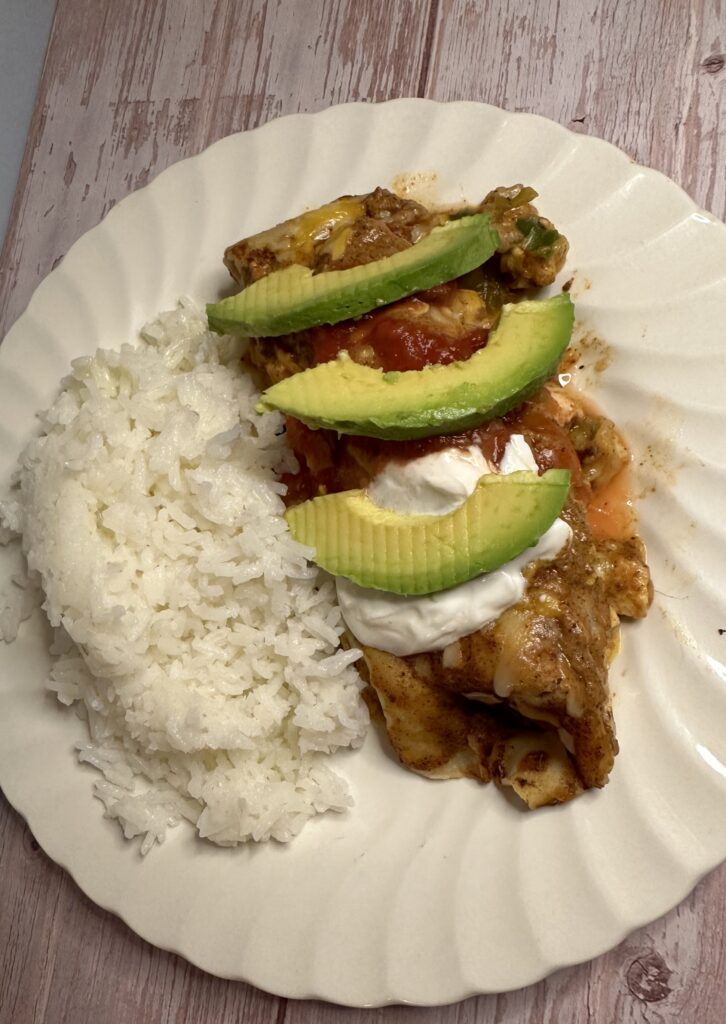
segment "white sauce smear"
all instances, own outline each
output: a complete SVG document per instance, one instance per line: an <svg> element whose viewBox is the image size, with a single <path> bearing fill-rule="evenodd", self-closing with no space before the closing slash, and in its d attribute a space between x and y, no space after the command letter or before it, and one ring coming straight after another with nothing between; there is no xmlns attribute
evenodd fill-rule
<svg viewBox="0 0 726 1024"><path fill-rule="evenodd" d="M473 446L465 450L453 448L446 449L403 463L390 462L368 487L368 496L377 505L400 513L439 516L454 512L474 491L480 478L492 470L480 449Z"/></svg>
<svg viewBox="0 0 726 1024"><path fill-rule="evenodd" d="M532 561L553 559L570 540L571 528L561 519L557 519L535 545L498 569L442 592L419 596L404 596L360 586L342 577L336 579L339 604L348 627L359 642L401 656L441 649L495 620L507 609L522 599L527 585L522 572ZM389 463L369 487L369 497L379 505L406 514L442 515L454 511L473 493L479 479L493 470L478 448L472 447L466 450L449 448L403 464ZM506 474L522 470L538 471L530 448L522 435L513 435L507 444L498 472Z"/></svg>

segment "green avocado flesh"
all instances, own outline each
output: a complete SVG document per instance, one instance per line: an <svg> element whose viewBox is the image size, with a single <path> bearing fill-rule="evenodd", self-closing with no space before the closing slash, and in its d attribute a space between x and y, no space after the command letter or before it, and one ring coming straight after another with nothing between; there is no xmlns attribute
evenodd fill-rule
<svg viewBox="0 0 726 1024"><path fill-rule="evenodd" d="M206 307L210 328L218 332L257 337L272 337L296 332L316 325L331 324L359 316L379 306L386 305L414 293L454 279L478 267L491 257L499 244L499 238L485 213L455 219L437 227L410 248L373 262L345 270L325 272L315 275L307 267L293 265L262 278L236 295Z"/></svg>
<svg viewBox="0 0 726 1024"><path fill-rule="evenodd" d="M363 586L404 595L426 594L442 591L500 567L536 543L556 519L568 495L570 475L568 470L552 469L541 475L525 471L504 475L493 474L482 477L472 495L454 512L444 516L403 515L374 504L361 489L314 498L288 510L286 516L293 538L315 550L314 561L328 572L348 578Z"/></svg>
<svg viewBox="0 0 726 1024"><path fill-rule="evenodd" d="M421 370L388 373L355 363L346 355L285 379L263 392L257 411L280 410L314 428L326 428L342 433L396 440L404 440L463 431L509 411L535 392L554 372L570 340L574 318L573 305L567 293L542 301L525 301L504 306L498 328L490 335L487 345L465 361L427 367Z"/></svg>

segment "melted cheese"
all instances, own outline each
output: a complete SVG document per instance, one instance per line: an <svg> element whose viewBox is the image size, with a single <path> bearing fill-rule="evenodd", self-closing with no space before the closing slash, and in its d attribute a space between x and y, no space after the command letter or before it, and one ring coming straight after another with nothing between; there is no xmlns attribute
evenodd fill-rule
<svg viewBox="0 0 726 1024"><path fill-rule="evenodd" d="M265 249L271 251L283 263L293 262L308 263L313 259L316 243L324 242L334 258L338 249L344 249L350 234L351 227L364 213L364 206L360 198L345 197L317 209L309 211L249 238L246 242L250 249Z"/></svg>

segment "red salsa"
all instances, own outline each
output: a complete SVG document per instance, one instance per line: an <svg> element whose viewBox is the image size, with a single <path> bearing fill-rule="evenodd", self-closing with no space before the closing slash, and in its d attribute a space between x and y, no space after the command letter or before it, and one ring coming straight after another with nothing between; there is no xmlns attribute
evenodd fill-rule
<svg viewBox="0 0 726 1024"><path fill-rule="evenodd" d="M390 461L405 462L444 448L477 446L493 465L498 465L511 434L523 434L541 469L564 468L571 470L574 493L587 504L591 489L583 477L581 465L566 429L557 422L555 403L545 389L511 413L459 434L450 434L409 441L389 441L350 435L338 436L334 431L312 430L295 419L287 418L287 441L300 462L299 472L282 478L288 487L287 504L294 504L319 494L363 487ZM488 343L487 328L465 328L439 316L439 303L446 303L455 281L423 292L352 321L309 329L304 338L310 347L313 365L332 360L344 349L354 361L386 371L420 370L427 366L465 360Z"/></svg>
<svg viewBox="0 0 726 1024"><path fill-rule="evenodd" d="M535 398L504 417L495 419L463 433L442 435L411 441L392 441L349 435L338 436L333 430L312 430L296 419L287 418L287 440L300 462L300 472L282 478L289 488L287 504L295 504L319 494L364 487L389 461L406 462L445 448L477 446L493 465L499 465L508 440L514 434L523 434L531 448L540 469L565 468L571 471L574 494L587 505L590 498L590 488L583 476L581 464L566 429L555 420L548 392L542 391Z"/></svg>
<svg viewBox="0 0 726 1024"><path fill-rule="evenodd" d="M440 303L445 302L455 284L447 283L365 315L356 320L312 329L307 333L315 364L332 360L345 349L354 361L386 371L420 370L427 366L465 360L488 342L488 329L480 327L466 327L440 316Z"/></svg>

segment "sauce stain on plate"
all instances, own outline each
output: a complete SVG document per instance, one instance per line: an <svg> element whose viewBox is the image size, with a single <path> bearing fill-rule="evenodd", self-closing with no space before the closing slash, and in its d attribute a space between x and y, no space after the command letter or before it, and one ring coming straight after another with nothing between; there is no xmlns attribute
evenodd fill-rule
<svg viewBox="0 0 726 1024"><path fill-rule="evenodd" d="M438 172L429 169L429 171L403 172L393 178L390 186L392 191L402 198L409 199L430 207L439 205L440 179Z"/></svg>

